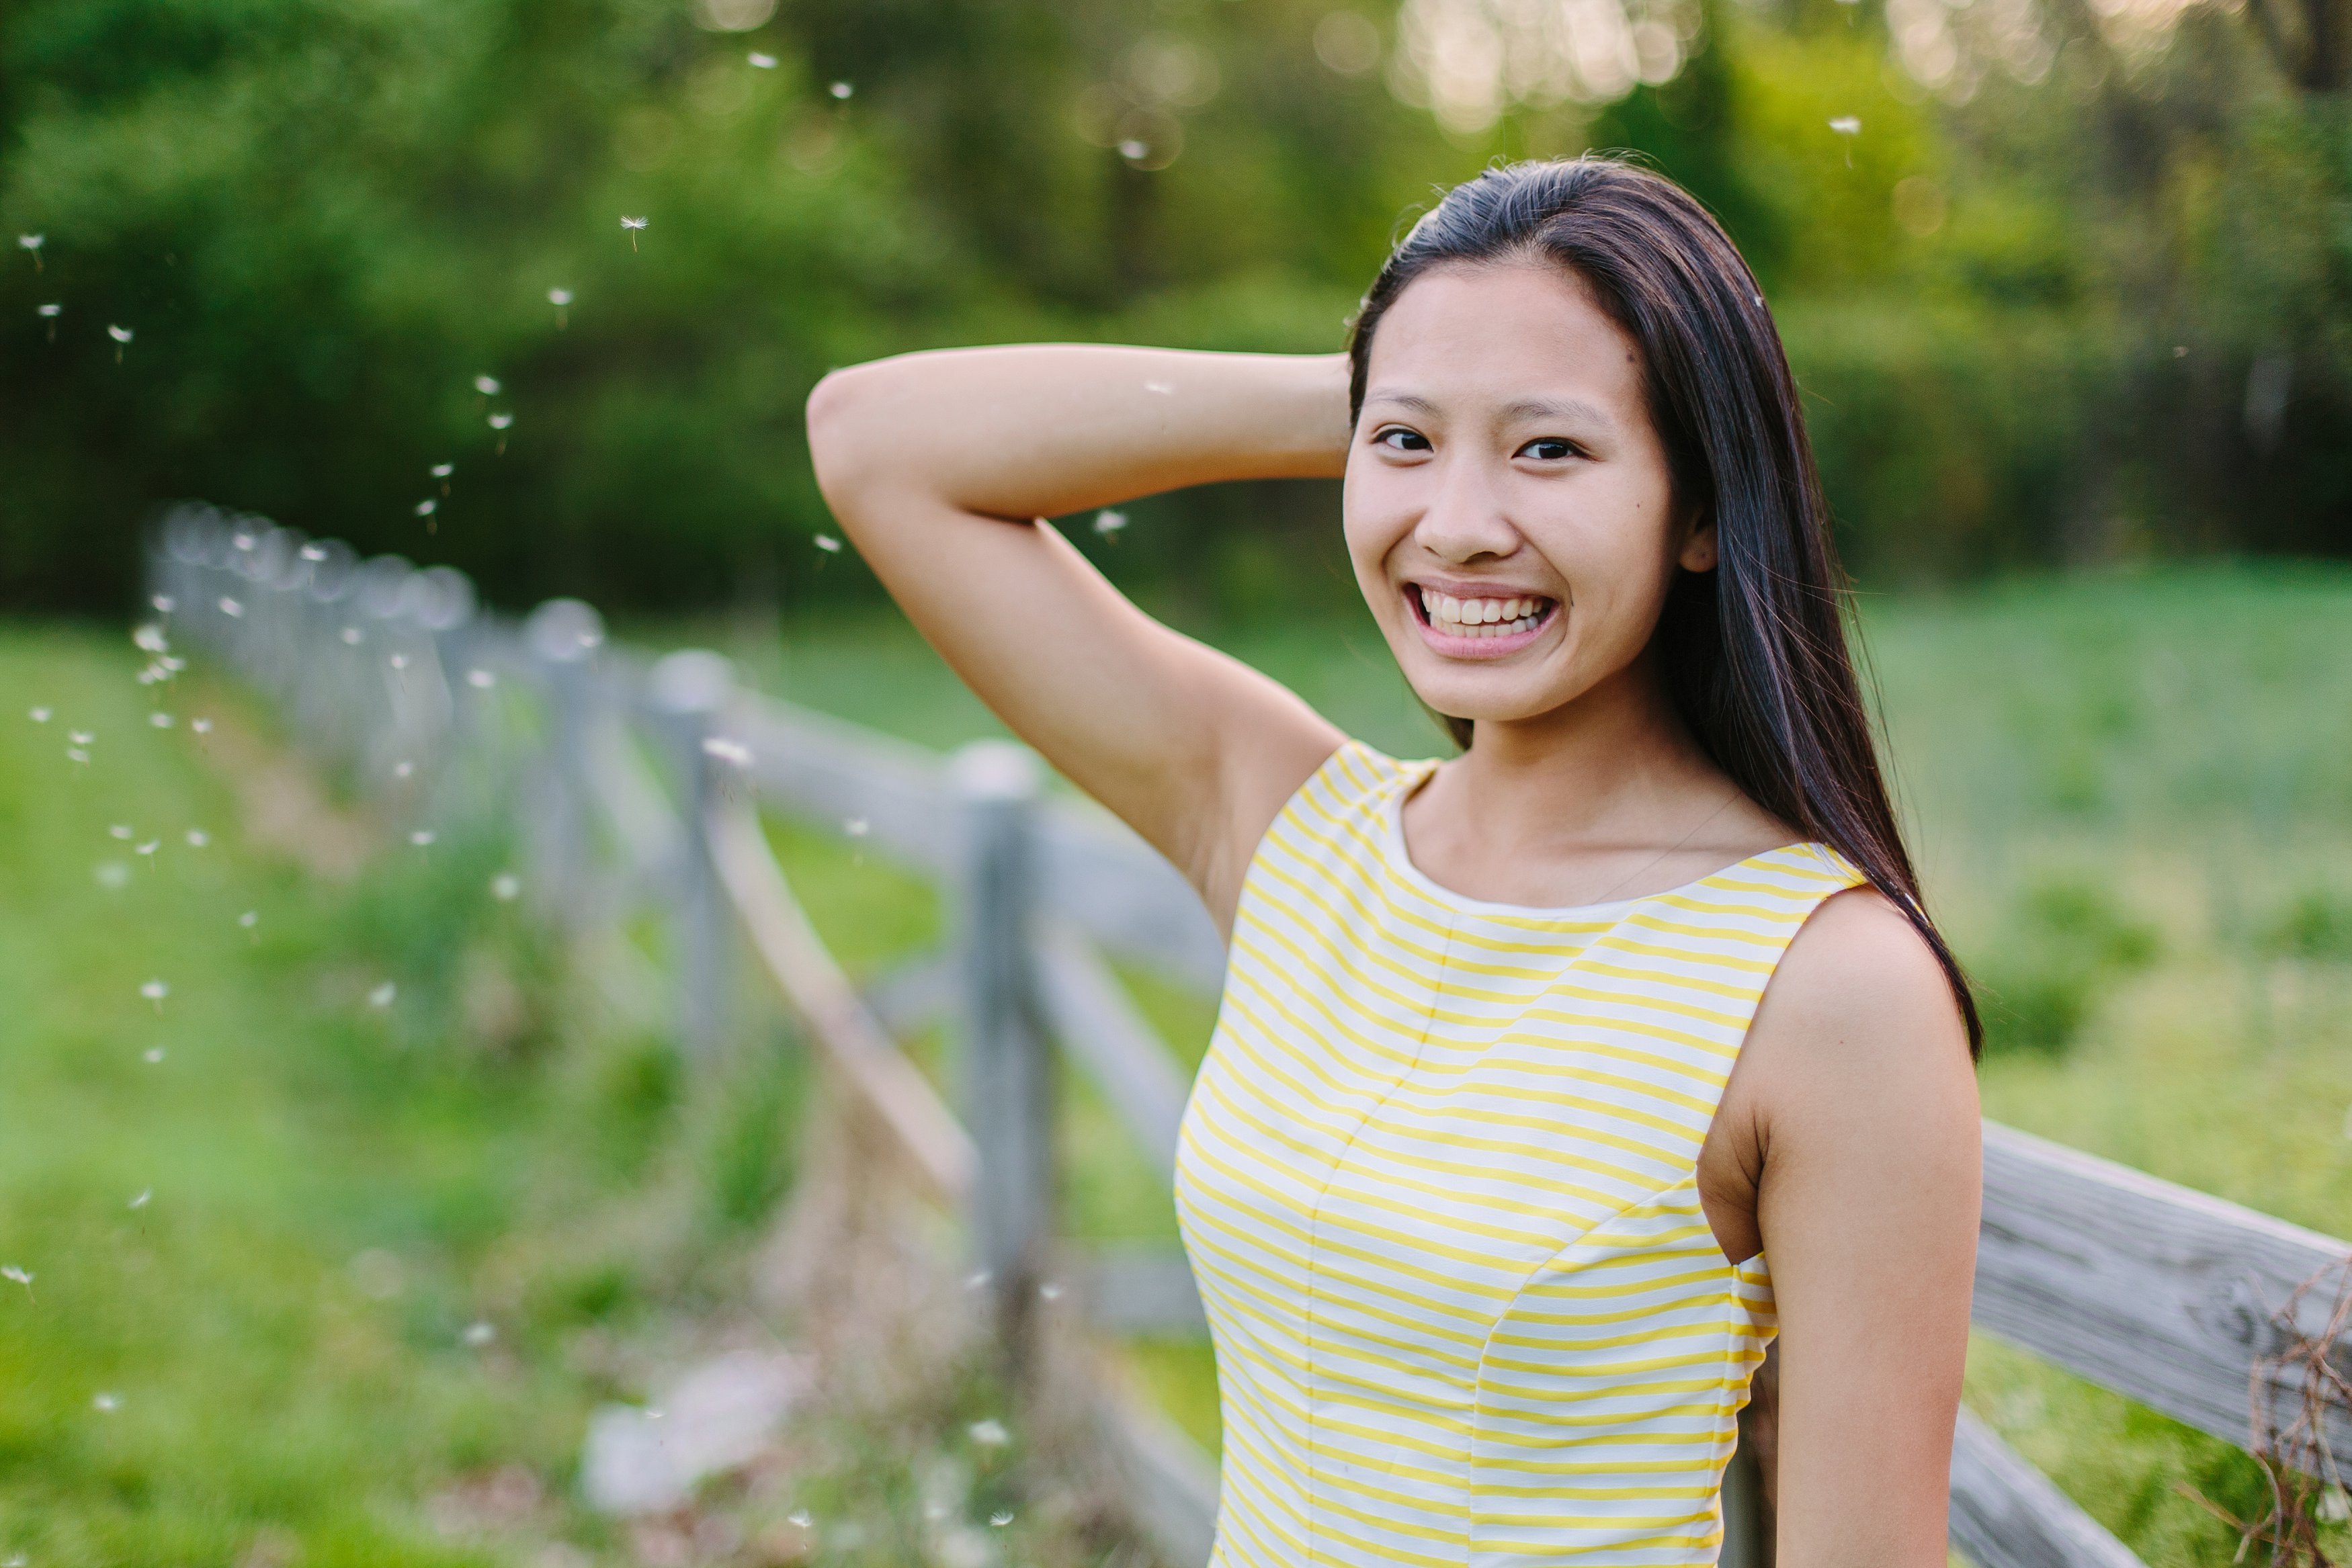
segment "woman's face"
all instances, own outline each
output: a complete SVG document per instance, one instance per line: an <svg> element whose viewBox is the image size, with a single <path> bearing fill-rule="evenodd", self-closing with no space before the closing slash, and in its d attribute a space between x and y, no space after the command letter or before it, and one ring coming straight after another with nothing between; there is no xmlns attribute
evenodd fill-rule
<svg viewBox="0 0 2352 1568"><path fill-rule="evenodd" d="M1714 566L1714 533L1676 516L1665 453L1651 423L1638 346L1590 299L1581 282L1559 268L1532 263L1440 267L1407 285L1378 324L1370 351L1366 394L1346 465L1345 537L1360 585L1414 691L1437 712L1506 723L1549 714L1632 664L1651 639L1676 570Z"/></svg>

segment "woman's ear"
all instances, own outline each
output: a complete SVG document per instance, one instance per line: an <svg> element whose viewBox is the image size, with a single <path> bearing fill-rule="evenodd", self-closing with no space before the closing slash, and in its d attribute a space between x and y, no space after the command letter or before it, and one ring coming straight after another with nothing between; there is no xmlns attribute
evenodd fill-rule
<svg viewBox="0 0 2352 1568"><path fill-rule="evenodd" d="M1678 565L1685 570L1701 573L1712 570L1716 567L1717 556L1716 525L1710 517L1696 521L1687 533L1678 556Z"/></svg>

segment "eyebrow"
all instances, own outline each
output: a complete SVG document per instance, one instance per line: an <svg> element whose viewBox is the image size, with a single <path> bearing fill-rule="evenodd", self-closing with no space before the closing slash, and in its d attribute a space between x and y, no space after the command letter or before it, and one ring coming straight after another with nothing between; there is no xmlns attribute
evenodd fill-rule
<svg viewBox="0 0 2352 1568"><path fill-rule="evenodd" d="M1500 413L1509 421L1552 419L1581 422L1607 426L1612 423L1608 414L1593 403L1581 400L1517 399L1502 407ZM1434 402L1419 394L1375 388L1365 398L1367 406L1376 402L1396 405L1423 414L1434 415L1442 412Z"/></svg>

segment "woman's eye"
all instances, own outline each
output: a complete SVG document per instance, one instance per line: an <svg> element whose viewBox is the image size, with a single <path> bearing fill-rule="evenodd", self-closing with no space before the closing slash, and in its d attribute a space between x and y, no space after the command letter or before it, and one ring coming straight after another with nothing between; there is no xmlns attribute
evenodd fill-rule
<svg viewBox="0 0 2352 1568"><path fill-rule="evenodd" d="M1409 429L1391 426L1381 430L1374 437L1374 444L1399 452L1421 452L1430 450L1430 444L1425 436Z"/></svg>
<svg viewBox="0 0 2352 1568"><path fill-rule="evenodd" d="M1519 455L1533 457L1540 461L1560 461L1576 455L1576 450L1570 443L1561 438L1538 438L1521 447Z"/></svg>

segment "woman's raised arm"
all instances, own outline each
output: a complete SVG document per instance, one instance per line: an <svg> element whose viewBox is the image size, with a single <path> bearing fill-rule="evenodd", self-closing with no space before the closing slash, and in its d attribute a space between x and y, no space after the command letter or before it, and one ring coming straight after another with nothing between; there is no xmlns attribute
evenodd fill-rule
<svg viewBox="0 0 2352 1568"><path fill-rule="evenodd" d="M1335 476L1343 472L1348 439L1346 358L1212 354L1072 344L912 353L835 372L816 387L807 411L817 482L844 529L922 633L1013 730L1171 858L1195 883L1222 924L1230 920L1249 852L1285 800L1339 742L1340 735L1285 687L1143 615L1043 519L1199 483L1247 478Z"/></svg>

